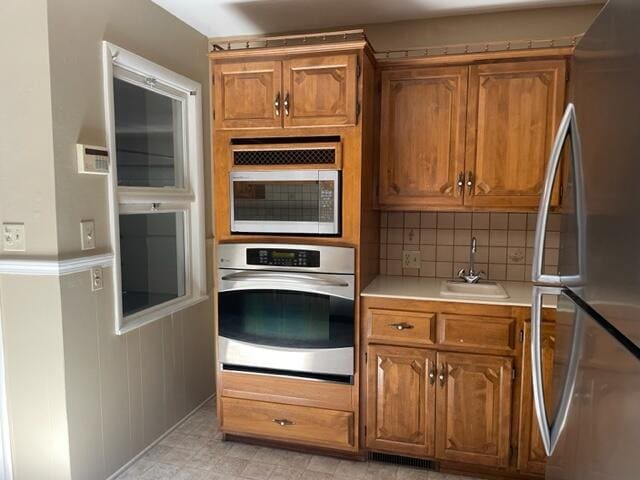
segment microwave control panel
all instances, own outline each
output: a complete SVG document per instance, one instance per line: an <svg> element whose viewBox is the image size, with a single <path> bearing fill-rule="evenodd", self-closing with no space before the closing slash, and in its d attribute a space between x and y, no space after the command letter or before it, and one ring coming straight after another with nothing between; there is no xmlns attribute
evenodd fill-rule
<svg viewBox="0 0 640 480"><path fill-rule="evenodd" d="M299 267L320 267L320 252L312 250L284 249L256 248L248 248L246 251L246 260L248 265L272 266Z"/></svg>
<svg viewBox="0 0 640 480"><path fill-rule="evenodd" d="M319 221L322 222L329 223L334 222L334 201L335 197L334 186L334 182L328 181L319 181Z"/></svg>

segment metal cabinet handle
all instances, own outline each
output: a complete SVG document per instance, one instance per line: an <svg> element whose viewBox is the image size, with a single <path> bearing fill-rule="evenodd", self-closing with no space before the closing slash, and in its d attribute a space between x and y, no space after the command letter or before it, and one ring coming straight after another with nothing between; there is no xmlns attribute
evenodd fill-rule
<svg viewBox="0 0 640 480"><path fill-rule="evenodd" d="M436 373L435 368L431 368L428 375L430 385L432 385L435 383L436 377Z"/></svg>
<svg viewBox="0 0 640 480"><path fill-rule="evenodd" d="M583 313L577 305L576 316L574 320L572 338L569 357L569 361L564 382L560 391L560 398L554 419L549 423L546 411L542 372L541 320L542 306L542 299L544 295L559 295L563 293L562 288L543 286L534 286L532 298L531 335L531 355L532 377L534 403L541 437L547 455L551 455L554 451L566 422L569 410L574 393L579 364L581 356L583 329Z"/></svg>
<svg viewBox="0 0 640 480"><path fill-rule="evenodd" d="M273 422L281 426L289 426L294 424L294 422L287 419L273 419Z"/></svg>
<svg viewBox="0 0 640 480"><path fill-rule="evenodd" d="M400 322L402 323L395 323L389 324L389 326L396 329L400 331L407 329L411 329L415 327L411 324L404 322Z"/></svg>
<svg viewBox="0 0 640 480"><path fill-rule="evenodd" d="M464 191L464 172L460 171L458 176L457 185L459 192L460 195L462 195Z"/></svg>
<svg viewBox="0 0 640 480"><path fill-rule="evenodd" d="M473 172L471 171L468 172L467 180L468 194L471 195L473 190L474 181Z"/></svg>
<svg viewBox="0 0 640 480"><path fill-rule="evenodd" d="M275 98L274 103L275 114L278 118L280 115L280 100L281 96L280 92L278 92Z"/></svg>
<svg viewBox="0 0 640 480"><path fill-rule="evenodd" d="M438 377L440 382L441 387L443 387L445 385L446 379L446 365L444 364L442 364L440 373Z"/></svg>
<svg viewBox="0 0 640 480"><path fill-rule="evenodd" d="M285 96L283 105L284 107L285 115L288 116L289 116L290 112L289 107L290 109L289 97L289 93L287 92Z"/></svg>
<svg viewBox="0 0 640 480"><path fill-rule="evenodd" d="M584 201L581 144L574 105L569 103L560 124L548 162L545 179L540 202L534 241L534 247L532 263L532 282L555 286L583 285L584 281L586 246L585 248L586 222ZM575 193L575 213L576 217L578 242L577 246L578 264L578 271L575 275L565 276L543 274L544 249L548 216L553 192L553 187L559 168L563 146L569 133L571 133L571 154L572 168Z"/></svg>

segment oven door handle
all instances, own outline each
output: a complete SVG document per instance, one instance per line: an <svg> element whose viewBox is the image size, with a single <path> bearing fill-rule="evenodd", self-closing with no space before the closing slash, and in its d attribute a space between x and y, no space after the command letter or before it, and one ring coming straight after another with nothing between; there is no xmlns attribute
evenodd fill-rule
<svg viewBox="0 0 640 480"><path fill-rule="evenodd" d="M343 282L322 278L318 278L314 276L296 273L295 274L287 273L250 271L252 272L235 272L222 276L220 280L239 281L256 281L272 280L306 284L312 286L348 287L350 286L348 282Z"/></svg>

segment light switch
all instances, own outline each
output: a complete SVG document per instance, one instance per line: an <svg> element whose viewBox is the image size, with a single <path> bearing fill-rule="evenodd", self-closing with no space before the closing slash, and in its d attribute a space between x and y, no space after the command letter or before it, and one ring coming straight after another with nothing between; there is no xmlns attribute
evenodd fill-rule
<svg viewBox="0 0 640 480"><path fill-rule="evenodd" d="M90 270L91 276L91 287L92 291L102 290L103 286L103 269L100 267L95 267Z"/></svg>
<svg viewBox="0 0 640 480"><path fill-rule="evenodd" d="M86 250L95 249L95 228L93 220L80 221L81 231L81 249Z"/></svg>
<svg viewBox="0 0 640 480"><path fill-rule="evenodd" d="M26 251L25 232L25 228L23 223L4 223L2 226L3 248L6 251Z"/></svg>

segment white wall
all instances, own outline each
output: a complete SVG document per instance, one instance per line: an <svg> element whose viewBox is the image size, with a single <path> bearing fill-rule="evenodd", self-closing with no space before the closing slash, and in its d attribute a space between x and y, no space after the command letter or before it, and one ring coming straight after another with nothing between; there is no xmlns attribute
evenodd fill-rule
<svg viewBox="0 0 640 480"><path fill-rule="evenodd" d="M49 80L48 29L46 0L3 0L0 4L0 90L2 94L2 107L0 111L0 222L21 222L25 224L27 253L33 258L51 258L57 254L57 236L52 124L51 90ZM56 277L0 276L0 302L6 381L6 392L13 466L16 479L65 479L70 477L61 312L59 283ZM23 254L0 251L0 258L17 257Z"/></svg>
<svg viewBox="0 0 640 480"><path fill-rule="evenodd" d="M115 336L110 271L105 269L105 290L91 293L88 271L60 277L0 275L0 304L5 350L13 464L16 479L105 479L214 392L213 305L211 300L122 336ZM105 39L203 84L205 174L207 195L207 231L210 238L210 202L207 39L148 0L3 0L0 4L0 51L3 61L0 83L4 102L0 114L0 222L25 222L28 250L17 255L28 258L61 258L81 256L79 222L86 219L95 220L97 249L93 253L110 251L108 229L106 177L77 175L74 148L77 142L101 145L106 143L102 97L101 42ZM0 250L0 259L17 256Z"/></svg>
<svg viewBox="0 0 640 480"><path fill-rule="evenodd" d="M588 5L586 6L562 7L468 15L413 20L382 24L364 25L364 29L374 48L379 51L419 47L428 47L467 43L518 40L550 39L584 33L602 7L601 5Z"/></svg>

